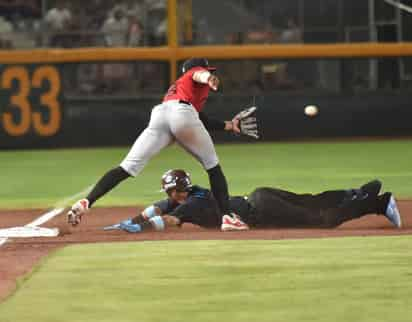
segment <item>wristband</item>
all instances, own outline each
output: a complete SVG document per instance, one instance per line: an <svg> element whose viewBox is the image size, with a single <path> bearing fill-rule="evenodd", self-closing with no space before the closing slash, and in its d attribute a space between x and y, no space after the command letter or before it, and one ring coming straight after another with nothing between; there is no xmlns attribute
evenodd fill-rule
<svg viewBox="0 0 412 322"><path fill-rule="evenodd" d="M161 216L155 216L149 219L149 220L152 224L156 231L161 231L165 229L165 224Z"/></svg>
<svg viewBox="0 0 412 322"><path fill-rule="evenodd" d="M156 207L153 205L150 206L144 209L144 211L142 213L144 216L146 220L148 220L153 217L159 215L156 212Z"/></svg>

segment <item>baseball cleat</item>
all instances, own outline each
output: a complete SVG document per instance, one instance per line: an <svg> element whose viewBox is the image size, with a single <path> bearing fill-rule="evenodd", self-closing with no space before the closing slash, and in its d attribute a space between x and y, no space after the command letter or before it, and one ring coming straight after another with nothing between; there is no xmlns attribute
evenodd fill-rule
<svg viewBox="0 0 412 322"><path fill-rule="evenodd" d="M72 225L73 226L80 224L82 215L88 211L89 209L89 201L86 199L82 199L78 201L71 207L71 210L67 213L68 217L68 223Z"/></svg>
<svg viewBox="0 0 412 322"><path fill-rule="evenodd" d="M398 208L396 202L395 198L391 195L388 203L386 209L385 214L384 214L392 224L398 228L400 228L402 225L400 213Z"/></svg>
<svg viewBox="0 0 412 322"><path fill-rule="evenodd" d="M119 227L121 229L131 233L137 233L142 231L142 229L140 225L132 222L132 218L131 220L130 218L120 222Z"/></svg>
<svg viewBox="0 0 412 322"><path fill-rule="evenodd" d="M233 213L230 214L232 215L225 215L222 217L222 221L221 230L224 231L238 231L249 230L249 229L248 225L243 222L239 216Z"/></svg>

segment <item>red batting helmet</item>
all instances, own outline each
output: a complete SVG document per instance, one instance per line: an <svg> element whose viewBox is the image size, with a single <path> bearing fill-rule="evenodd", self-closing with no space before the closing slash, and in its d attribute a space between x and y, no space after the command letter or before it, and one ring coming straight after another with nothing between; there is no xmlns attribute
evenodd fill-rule
<svg viewBox="0 0 412 322"><path fill-rule="evenodd" d="M180 169L173 169L166 171L163 175L161 179L161 187L162 187L161 191L169 193L172 189L176 189L178 192L182 192L187 191L192 187L191 179L190 178L190 174Z"/></svg>

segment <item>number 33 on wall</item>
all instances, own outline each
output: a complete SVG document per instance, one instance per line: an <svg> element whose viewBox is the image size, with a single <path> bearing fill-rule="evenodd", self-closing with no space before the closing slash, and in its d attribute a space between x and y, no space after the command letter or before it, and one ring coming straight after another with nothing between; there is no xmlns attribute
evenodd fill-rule
<svg viewBox="0 0 412 322"><path fill-rule="evenodd" d="M28 133L32 126L36 134L43 136L51 136L57 133L61 125L61 108L58 100L61 88L60 75L57 69L52 66L42 66L35 68L30 81L29 73L25 67L21 66L12 66L6 68L2 74L0 80L1 89L6 90L12 90L14 87L12 82L17 81L16 91L10 95L9 108L18 111L20 117L17 117L10 112L4 112L0 117L4 130L11 136L22 136ZM47 119L39 112L33 111L29 96L32 88L41 89L44 81L49 82L49 87L46 92L40 94L40 104L48 109L49 116Z"/></svg>

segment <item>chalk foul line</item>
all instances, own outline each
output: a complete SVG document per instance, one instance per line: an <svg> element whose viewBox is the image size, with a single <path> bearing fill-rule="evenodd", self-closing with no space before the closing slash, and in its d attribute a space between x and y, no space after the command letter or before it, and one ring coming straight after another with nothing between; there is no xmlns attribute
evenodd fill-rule
<svg viewBox="0 0 412 322"><path fill-rule="evenodd" d="M45 223L63 212L68 205L75 200L86 194L91 190L92 186L90 186L85 189L75 194L56 203L53 209L41 215L36 219L30 223L24 226L0 229L0 246L4 245L8 240L10 238L17 238L40 237L54 237L58 236L59 232L59 228L52 228L38 227Z"/></svg>

